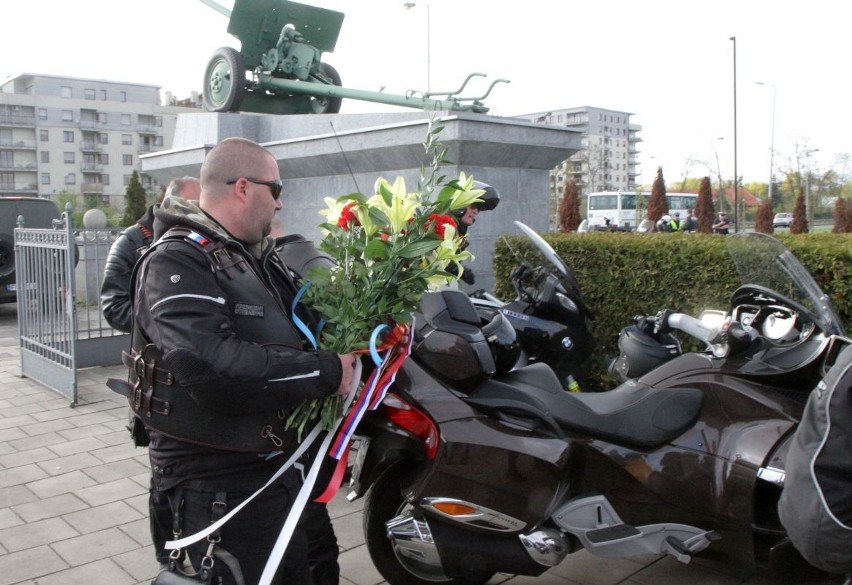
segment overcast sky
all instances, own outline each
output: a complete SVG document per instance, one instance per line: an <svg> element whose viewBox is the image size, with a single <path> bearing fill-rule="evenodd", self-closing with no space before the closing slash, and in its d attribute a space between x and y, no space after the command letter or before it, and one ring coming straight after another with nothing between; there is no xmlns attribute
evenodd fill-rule
<svg viewBox="0 0 852 585"><path fill-rule="evenodd" d="M662 166L667 183L680 179L689 160L698 160L687 172L695 177L715 173L717 155L723 175L732 176L734 157L734 44L729 37L736 36L737 167L746 182L768 180L775 96L775 173L796 165L796 151L814 150L809 159L813 172L837 168L836 156L852 152L850 112L852 43L849 39L852 5L848 0L717 0L713 2L648 0L607 0L585 1L526 0L514 4L485 0L431 0L406 10L399 0L313 0L305 3L341 11L346 15L335 51L322 57L339 71L344 87L401 94L411 89L426 90L428 61L432 91L455 90L471 71L489 76L471 81L465 95L482 94L493 79L506 78L511 83L497 85L485 101L493 115L510 116L585 105L632 112L631 122L642 126L639 160L643 181L650 183L657 166ZM23 72L97 78L157 85L181 98L201 89L204 70L213 51L220 46L240 47L239 41L226 33L228 19L197 0L7 0L4 4L4 31L0 38L0 79ZM340 114L394 110L390 106L345 100ZM221 0L229 8L233 0Z"/></svg>

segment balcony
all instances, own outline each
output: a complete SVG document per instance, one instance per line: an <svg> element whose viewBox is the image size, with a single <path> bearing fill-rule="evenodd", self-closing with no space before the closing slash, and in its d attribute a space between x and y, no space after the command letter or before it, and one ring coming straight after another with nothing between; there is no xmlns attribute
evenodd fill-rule
<svg viewBox="0 0 852 585"><path fill-rule="evenodd" d="M36 119L34 115L20 115L0 114L0 126L29 127L34 127L36 124Z"/></svg>
<svg viewBox="0 0 852 585"><path fill-rule="evenodd" d="M100 174L103 170L103 165L99 163L87 162L83 162L81 165L81 171L84 173L96 173Z"/></svg>
<svg viewBox="0 0 852 585"><path fill-rule="evenodd" d="M100 153L103 149L101 145L97 143L90 141L82 141L80 147L82 152L96 153Z"/></svg>
<svg viewBox="0 0 852 585"><path fill-rule="evenodd" d="M141 124L137 126L137 132L142 135L157 135L157 127L150 125L141 125Z"/></svg>
<svg viewBox="0 0 852 585"><path fill-rule="evenodd" d="M37 163L33 162L24 162L4 161L0 160L0 171L37 171Z"/></svg>
<svg viewBox="0 0 852 585"><path fill-rule="evenodd" d="M104 189L102 184L98 183L83 183L81 186L82 193L85 195L94 194L103 194Z"/></svg>
<svg viewBox="0 0 852 585"><path fill-rule="evenodd" d="M38 187L36 183L20 183L0 182L0 193L9 194L7 193L27 195L38 194Z"/></svg>
<svg viewBox="0 0 852 585"><path fill-rule="evenodd" d="M18 150L36 150L36 140L22 140L4 139L0 139L0 148Z"/></svg>

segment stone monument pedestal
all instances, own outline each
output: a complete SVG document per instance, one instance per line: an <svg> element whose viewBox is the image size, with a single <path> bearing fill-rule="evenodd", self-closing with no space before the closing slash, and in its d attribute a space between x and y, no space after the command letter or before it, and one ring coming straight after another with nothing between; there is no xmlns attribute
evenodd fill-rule
<svg viewBox="0 0 852 585"><path fill-rule="evenodd" d="M537 231L549 231L550 186L549 171L581 148L581 132L563 127L538 125L524 120L463 112L427 112L419 111L379 114L268 115L241 113L211 113L181 114L178 118L173 149L141 156L142 170L162 183L179 176L197 176L206 153L223 138L239 136L261 143L276 156L284 185L282 218L287 233L300 233L310 239L319 239L324 197L335 197L353 192L372 193L376 179L383 176L390 181L403 176L410 191L415 190L421 167L428 164L423 147L431 116L444 128L438 140L449 149L444 174L451 179L463 172L495 187L502 197L497 210L480 214L468 235L475 259L469 265L476 276L476 284L465 288L493 290L491 254L496 240L501 234L519 234L512 222L519 219Z"/></svg>

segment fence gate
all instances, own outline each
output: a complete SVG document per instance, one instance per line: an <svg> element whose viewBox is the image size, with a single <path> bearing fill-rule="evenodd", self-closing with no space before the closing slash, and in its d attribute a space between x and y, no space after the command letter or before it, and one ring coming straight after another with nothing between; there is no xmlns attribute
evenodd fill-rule
<svg viewBox="0 0 852 585"><path fill-rule="evenodd" d="M18 319L22 373L68 397L73 406L77 400L77 381L75 359L76 312L74 306L76 248L70 223L70 210L66 210L61 219L54 221L54 229L28 229L20 226L14 230Z"/></svg>
<svg viewBox="0 0 852 585"><path fill-rule="evenodd" d="M73 230L70 224L72 209L69 203L61 220L54 221L54 229L28 229L20 225L15 231L16 277L21 361L22 373L69 398L73 406L77 403L77 370L82 367L121 365L121 350L129 347L129 336L112 328L105 320L100 295L106 261L111 245L122 231L116 228L88 229Z"/></svg>

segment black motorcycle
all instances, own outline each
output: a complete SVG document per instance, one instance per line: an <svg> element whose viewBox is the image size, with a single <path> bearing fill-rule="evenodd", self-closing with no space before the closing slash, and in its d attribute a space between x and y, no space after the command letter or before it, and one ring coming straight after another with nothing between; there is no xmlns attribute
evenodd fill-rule
<svg viewBox="0 0 852 585"><path fill-rule="evenodd" d="M570 553L583 549L606 559L646 554L671 555L684 563L699 555L753 568L799 559L778 518L777 505L785 476L785 454L810 391L824 378L848 340L828 300L801 264L775 239L758 233L729 236L732 256L745 283L733 292L728 309L698 318L665 310L650 318L652 337L676 330L702 341L707 350L672 354L643 373L604 393L569 393L550 367L541 362L505 371L516 360L504 314L497 310L486 324L465 294L453 290L426 294L416 326L412 352L379 410L368 413L357 429L362 441L354 467L351 500L370 492L363 513L366 542L373 563L390 585L482 584L497 572L536 576L563 561ZM643 362L648 344L625 344L620 366L625 373Z"/></svg>
<svg viewBox="0 0 852 585"><path fill-rule="evenodd" d="M541 265L532 265L516 254L519 262L509 275L516 295L510 302L503 302L482 290L471 293L471 300L485 323L491 322L494 312L499 311L514 330L521 353L518 363L511 367L535 363L545 363L551 367L565 388L577 391L586 385L580 369L596 348L590 322L594 315L584 301L580 286L573 273L545 240L525 224L515 221L518 227L534 245L546 261Z"/></svg>

